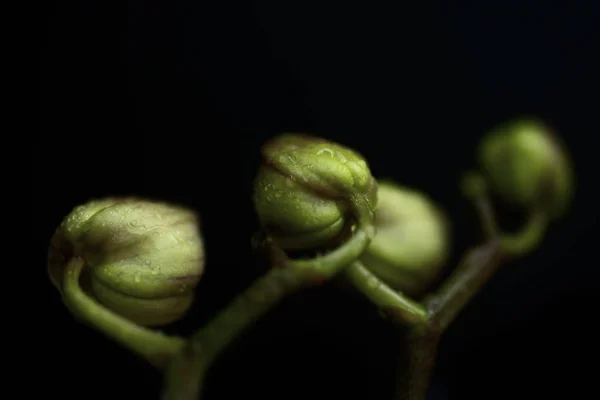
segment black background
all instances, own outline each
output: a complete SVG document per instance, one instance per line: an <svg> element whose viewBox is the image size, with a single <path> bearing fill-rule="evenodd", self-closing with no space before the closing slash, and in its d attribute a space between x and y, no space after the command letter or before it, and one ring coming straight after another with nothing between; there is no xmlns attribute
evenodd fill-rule
<svg viewBox="0 0 600 400"><path fill-rule="evenodd" d="M473 165L473 145L486 130L508 118L530 113L544 118L561 133L574 158L577 172L577 196L568 217L553 225L540 249L500 271L451 327L442 340L431 399L541 398L551 394L567 399L596 398L598 262L596 258L598 110L597 71L598 13L593 1L516 1L397 2L257 1L253 2L145 1L121 3L82 1L48 5L42 45L41 131L33 156L33 194L45 198L35 211L35 243L41 298L45 299L39 314L45 318L47 356L39 367L46 394L63 398L158 398L161 377L134 356L70 317L44 272L47 241L65 214L90 198L122 193L156 197L189 205L201 212L208 256L207 271L191 314L175 328L184 334L201 325L260 273L248 240L257 227L250 198L260 143L281 131L311 132L356 148L367 157L375 176L392 178L425 191L442 204L454 221L456 257L479 236L470 208L456 186L461 171ZM308 291L290 299L262 320L226 353L213 370L205 399L253 398L392 399L394 340L390 328L367 303L329 286ZM22 390L36 392L41 388L33 385Z"/></svg>

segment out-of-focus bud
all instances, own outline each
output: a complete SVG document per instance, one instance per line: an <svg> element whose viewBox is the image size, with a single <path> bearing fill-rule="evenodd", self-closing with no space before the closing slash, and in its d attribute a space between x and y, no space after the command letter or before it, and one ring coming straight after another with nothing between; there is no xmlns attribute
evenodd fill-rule
<svg viewBox="0 0 600 400"><path fill-rule="evenodd" d="M491 188L505 200L519 206L526 208L544 208L553 216L558 216L565 212L571 199L573 188L573 172L567 151L547 126L535 119L522 119L503 124L494 129L483 138L478 151L479 162Z"/></svg>
<svg viewBox="0 0 600 400"><path fill-rule="evenodd" d="M168 324L182 317L193 301L195 288L204 271L204 249L197 216L193 211L181 207L163 203L133 198L109 198L92 201L77 207L64 219L51 240L48 268L51 281L61 292L66 263L74 257L82 258L85 264L80 284L86 293L114 312L140 325L151 326Z"/></svg>
<svg viewBox="0 0 600 400"><path fill-rule="evenodd" d="M379 181L378 205L375 214L376 234L367 250L361 257L363 264L389 286L410 295L419 295L438 277L449 256L450 250L450 238L447 220L440 209L428 198L420 192L389 182Z"/></svg>
<svg viewBox="0 0 600 400"><path fill-rule="evenodd" d="M344 146L311 136L296 134L282 134L266 143L262 148L262 162L254 183L253 200L260 222L281 248L289 250L303 250L333 244L348 226L347 221L352 215L352 208L357 206L372 217L372 212L377 202L377 185L364 158L356 152Z"/></svg>

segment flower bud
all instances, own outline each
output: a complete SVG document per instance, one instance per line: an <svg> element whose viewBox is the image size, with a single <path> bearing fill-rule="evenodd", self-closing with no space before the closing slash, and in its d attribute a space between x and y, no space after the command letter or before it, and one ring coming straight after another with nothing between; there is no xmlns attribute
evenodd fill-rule
<svg viewBox="0 0 600 400"><path fill-rule="evenodd" d="M356 152L344 146L311 136L296 134L283 134L265 143L262 149L262 162L254 183L253 200L260 222L282 248L290 250L301 250L328 245L336 240L347 227L347 220L356 204L370 214L377 201L377 185L364 158Z"/></svg>
<svg viewBox="0 0 600 400"><path fill-rule="evenodd" d="M375 214L375 222L376 234L366 252L361 256L361 260L366 267L388 285L409 295L418 295L437 279L450 254L448 223L441 211L424 195L418 192L391 182L379 182L378 204Z"/></svg>
<svg viewBox="0 0 600 400"><path fill-rule="evenodd" d="M571 165L566 150L550 130L539 121L532 119L525 119L506 123L493 130L484 137L479 148L479 161L492 189L500 195L506 201L525 208L543 207L555 216L562 214L568 206L572 192L573 179Z"/></svg>
<svg viewBox="0 0 600 400"><path fill-rule="evenodd" d="M132 198L108 198L92 201L77 207L64 219L51 240L48 268L51 281L61 292L66 263L74 257L81 257L85 263L81 281L82 287L87 294L116 313L140 325L151 326L167 324L182 317L193 301L194 290L204 270L204 250L197 216L193 211L163 203Z"/></svg>

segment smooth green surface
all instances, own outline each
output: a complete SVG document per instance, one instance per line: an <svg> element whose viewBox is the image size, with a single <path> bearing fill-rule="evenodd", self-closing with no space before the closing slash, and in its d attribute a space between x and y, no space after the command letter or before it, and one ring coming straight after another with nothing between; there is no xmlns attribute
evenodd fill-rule
<svg viewBox="0 0 600 400"><path fill-rule="evenodd" d="M394 289L413 295L422 292L438 277L450 254L450 234L447 220L440 209L426 196L419 191L388 181L379 181L378 202L374 222L376 234L365 253L360 257L363 264L376 275Z"/></svg>
<svg viewBox="0 0 600 400"><path fill-rule="evenodd" d="M558 136L540 121L533 119L520 119L505 123L495 128L484 137L479 146L478 155L480 164L492 189L508 201L528 209L544 207L554 216L563 215L570 203L573 192L574 177L569 156Z"/></svg>

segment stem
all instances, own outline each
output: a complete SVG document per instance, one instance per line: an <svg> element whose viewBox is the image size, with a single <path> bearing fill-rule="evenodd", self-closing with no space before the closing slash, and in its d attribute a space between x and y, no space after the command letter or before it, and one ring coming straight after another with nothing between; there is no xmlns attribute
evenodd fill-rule
<svg viewBox="0 0 600 400"><path fill-rule="evenodd" d="M429 314L427 322L423 324L415 324L400 340L402 351L398 364L398 377L395 400L425 400L435 362L438 342L442 334L458 313L490 278L500 264L502 254L499 240L494 240L467 252L462 261L453 273L435 293L426 297L423 303Z"/></svg>
<svg viewBox="0 0 600 400"><path fill-rule="evenodd" d="M525 255L537 247L543 238L549 222L549 214L544 207L540 207L531 212L528 220L523 228L515 234L509 234L501 233L498 227L491 203L489 199L486 181L479 173L471 171L464 175L462 181L462 188L463 194L473 202L478 214L486 238L489 239L499 236L501 237L503 251L508 255L512 257L519 257Z"/></svg>
<svg viewBox="0 0 600 400"><path fill-rule="evenodd" d="M368 229L361 229L357 230L351 239L335 250L322 256L317 257L313 259L301 260L294 260L290 262L290 267L311 275L316 282L329 279L334 276L354 261L365 251L373 236L373 229L371 225Z"/></svg>
<svg viewBox="0 0 600 400"><path fill-rule="evenodd" d="M505 254L505 243L517 243L524 247L534 242L530 236L535 236L536 230L532 229L533 233L528 233L511 240L501 239L491 203L488 198L486 184L482 177L476 173L470 173L464 176L462 184L464 193L473 203L478 213L487 243L467 251L458 266L437 291L425 298L423 304L428 313L427 324L417 324L406 332L401 340L402 350L398 365L398 376L395 400L425 400L435 364L437 348L441 335L457 315L491 277L500 265ZM515 250L519 247L514 245Z"/></svg>
<svg viewBox="0 0 600 400"><path fill-rule="evenodd" d="M544 237L548 224L548 217L546 213L541 211L533 211L525 225L518 233L510 235L511 234L503 234L501 238L503 251L513 257L518 257L523 256L536 248Z"/></svg>
<svg viewBox="0 0 600 400"><path fill-rule="evenodd" d="M371 301L381 309L389 312L393 314L397 322L412 325L426 323L428 319L428 315L427 311L422 305L407 297L403 294L392 289L371 272L359 261L355 261L343 272L346 278Z"/></svg>
<svg viewBox="0 0 600 400"><path fill-rule="evenodd" d="M492 205L489 199L487 185L484 178L479 173L471 171L464 174L461 184L463 194L470 200L471 200L478 214L484 235L488 240L498 235L499 231Z"/></svg>
<svg viewBox="0 0 600 400"><path fill-rule="evenodd" d="M467 251L459 265L435 293L426 297L424 303L429 312L431 324L444 331L464 307L478 292L500 266L504 254L498 240L494 240Z"/></svg>
<svg viewBox="0 0 600 400"><path fill-rule="evenodd" d="M228 306L206 325L190 337L188 345L167 369L165 390L162 399L167 400L190 400L199 398L205 374L212 363L225 347L232 341L246 328L277 305L285 297L294 293L307 283L306 274L301 270L290 268L273 268L265 275L257 280L241 294L236 297Z"/></svg>
<svg viewBox="0 0 600 400"><path fill-rule="evenodd" d="M339 248L321 257L310 260L291 260L279 268L273 268L238 296L209 323L191 336L188 345L170 365L165 376L165 387L162 400L196 400L200 396L205 375L211 364L226 347L249 326L280 303L282 299L294 293L305 286L321 282L330 278L356 259L367 248L372 236L372 226L358 227L353 237Z"/></svg>
<svg viewBox="0 0 600 400"><path fill-rule="evenodd" d="M397 365L398 377L396 381L396 390L394 396L394 400L424 400L430 385L431 377L433 373L437 351L437 347L440 337L440 332L435 330L422 330L416 327L399 333L401 338L400 343L401 347Z"/></svg>
<svg viewBox="0 0 600 400"><path fill-rule="evenodd" d="M84 266L84 261L80 258L73 258L68 263L65 270L63 285L63 302L81 319L125 347L142 356L155 366L160 367L164 366L167 360L180 352L186 342L178 337L168 336L158 331L154 331L137 325L107 309L86 294L81 288L79 283L80 275Z"/></svg>
<svg viewBox="0 0 600 400"><path fill-rule="evenodd" d="M291 295L309 282L301 271L289 268L272 269L265 275L257 280L247 289L233 300L226 309L220 312L217 316L201 329L190 337L190 341L194 343L201 343L203 364L209 365L237 335L249 326L257 321L260 317L280 303L287 295Z"/></svg>

